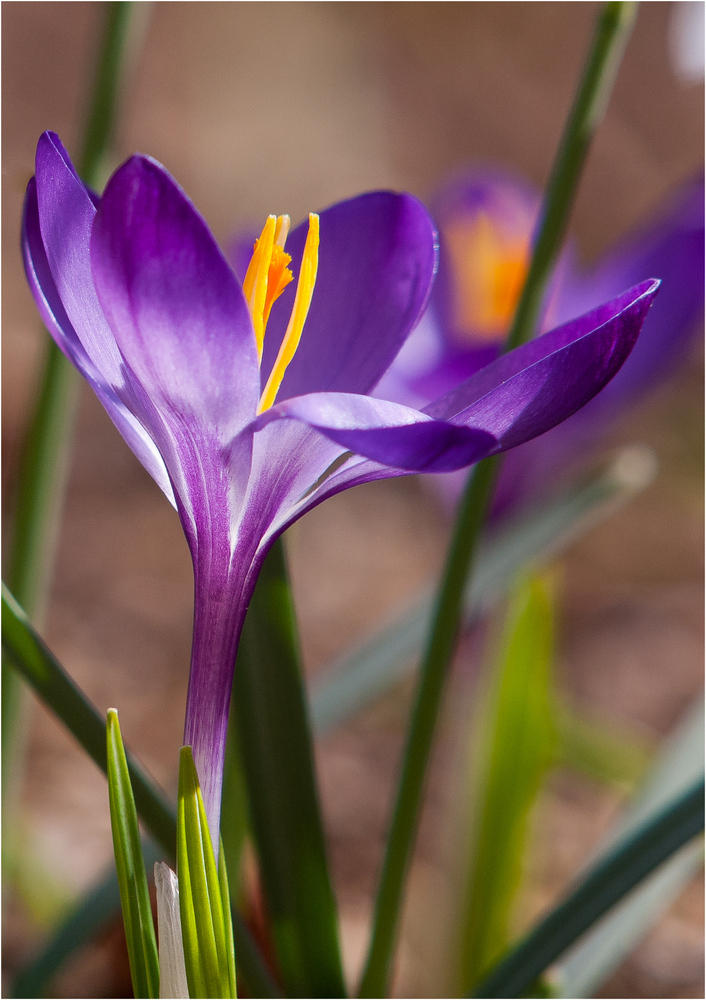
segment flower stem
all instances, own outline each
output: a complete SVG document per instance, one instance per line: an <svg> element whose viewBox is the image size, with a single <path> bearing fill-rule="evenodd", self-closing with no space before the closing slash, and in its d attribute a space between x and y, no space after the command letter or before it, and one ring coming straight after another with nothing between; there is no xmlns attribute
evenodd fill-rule
<svg viewBox="0 0 706 1000"><path fill-rule="evenodd" d="M33 628L26 614L3 583L2 588L2 654L22 675L48 707L66 727L103 772L107 773L106 736L106 723L96 709L72 680ZM172 807L128 751L127 762L137 811L147 830L171 862L176 858L176 816ZM234 933L239 965L238 969L249 988L250 996L277 997L281 995L265 965L260 952L240 916L233 911ZM36 995L34 991L12 995Z"/></svg>
<svg viewBox="0 0 706 1000"><path fill-rule="evenodd" d="M282 541L276 540L265 560L246 617L238 653L233 686L233 702L253 834L258 855L270 929L287 995L303 997L346 997L339 945L336 906L329 873L317 784L306 693L301 670L295 615Z"/></svg>
<svg viewBox="0 0 706 1000"><path fill-rule="evenodd" d="M432 625L422 663L403 756L402 768L377 897L371 942L360 988L360 997L384 997L387 992L406 876L416 834L426 771L445 684L456 643L462 607L463 587L470 571L499 466L497 456L476 465L463 495L435 604ZM550 177L532 261L506 348L511 349L527 341L534 333L546 287L561 247L578 182L593 135L603 115L635 17L636 3L610 2L601 9L583 73Z"/></svg>
<svg viewBox="0 0 706 1000"><path fill-rule="evenodd" d="M564 131L548 184L538 228L538 234L528 274L505 346L506 351L512 350L532 337L537 324L546 287L560 253L575 195L591 141L605 111L636 16L638 4L634 2L610 2L605 4L598 19L591 47Z"/></svg>
<svg viewBox="0 0 706 1000"><path fill-rule="evenodd" d="M49 337L44 368L37 403L26 440L19 474L7 577L9 586L34 623L41 626L53 569L59 522L67 484L71 443L79 395L80 381L78 373ZM80 173L86 183L93 186L98 182L114 122L132 3L115 0L107 5L105 24L80 163ZM16 783L21 765L24 711L21 680L15 671L2 664L2 786L4 800L10 783Z"/></svg>

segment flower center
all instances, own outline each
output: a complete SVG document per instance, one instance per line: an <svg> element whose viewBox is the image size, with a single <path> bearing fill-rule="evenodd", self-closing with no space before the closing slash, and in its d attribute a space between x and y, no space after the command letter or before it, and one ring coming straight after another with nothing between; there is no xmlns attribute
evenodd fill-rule
<svg viewBox="0 0 706 1000"><path fill-rule="evenodd" d="M454 326L464 337L494 340L502 338L506 333L513 316L529 265L529 236L509 236L502 232L485 213L480 213L472 218L459 220L448 226L444 233L450 252L455 279Z"/></svg>
<svg viewBox="0 0 706 1000"><path fill-rule="evenodd" d="M259 358L262 358L265 333L272 305L294 278L288 266L291 262L291 256L283 251L290 224L289 216L269 215L259 239L255 242L253 254L243 284L243 290L252 316ZM261 413L273 404L287 368L297 350L311 302L317 275L319 239L319 216L310 212L308 233L304 249L294 302L289 321L276 359L260 399L257 412Z"/></svg>

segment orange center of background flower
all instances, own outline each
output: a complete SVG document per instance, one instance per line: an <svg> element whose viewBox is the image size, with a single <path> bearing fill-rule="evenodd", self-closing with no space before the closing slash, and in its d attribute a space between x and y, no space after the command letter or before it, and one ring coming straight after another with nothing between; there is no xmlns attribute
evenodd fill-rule
<svg viewBox="0 0 706 1000"><path fill-rule="evenodd" d="M453 326L465 339L480 339L492 341L503 339L509 328L527 272L529 261L529 236L506 235L485 213L477 213L472 218L458 219L444 229L444 236L450 252L454 277Z"/></svg>

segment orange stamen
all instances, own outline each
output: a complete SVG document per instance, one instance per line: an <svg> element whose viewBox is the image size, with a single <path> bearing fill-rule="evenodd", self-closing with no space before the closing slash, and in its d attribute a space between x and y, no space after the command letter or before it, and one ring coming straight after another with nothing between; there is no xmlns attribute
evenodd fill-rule
<svg viewBox="0 0 706 1000"><path fill-rule="evenodd" d="M315 285L318 266L319 232L319 216L312 213L309 217L309 229L304 249L292 313L275 362L260 400L257 412L261 413L273 404L287 368L297 350L311 302ZM285 286L291 278L291 271L290 276L280 288Z"/></svg>

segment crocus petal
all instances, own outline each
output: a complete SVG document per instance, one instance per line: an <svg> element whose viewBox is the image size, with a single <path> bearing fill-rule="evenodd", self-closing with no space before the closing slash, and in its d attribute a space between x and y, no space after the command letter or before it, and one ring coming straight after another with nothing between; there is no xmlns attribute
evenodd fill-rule
<svg viewBox="0 0 706 1000"><path fill-rule="evenodd" d="M91 252L93 271L99 299L121 352L140 383L160 411L174 414L178 420L209 428L209 435L227 442L252 418L260 394L257 352L249 312L241 289L201 215L165 170L150 158L135 155L114 173L101 200L92 233Z"/></svg>
<svg viewBox="0 0 706 1000"><path fill-rule="evenodd" d="M567 275L558 296L557 309L562 321L590 309L650 274L658 276L662 282L659 295L646 320L635 350L622 370L599 400L603 406L625 406L671 372L683 357L703 316L704 298L704 179L698 179L675 191L656 217L603 258L595 269L585 274Z"/></svg>
<svg viewBox="0 0 706 1000"><path fill-rule="evenodd" d="M64 148L56 135L46 131L39 140L36 157L36 189L39 224L47 261L56 289L56 302L60 301L73 329L91 360L106 382L115 388L124 382L123 361L97 297L90 265L90 239L96 212L94 200L78 177Z"/></svg>
<svg viewBox="0 0 706 1000"><path fill-rule="evenodd" d="M424 206L413 196L382 191L370 193L333 206L320 213L320 251L317 281L302 340L286 373L278 395L279 400L319 391L368 392L383 375L424 310L436 268L436 245L433 224ZM294 282L274 305L265 338L262 367L263 385L273 364L291 312L294 295ZM288 238L286 249L293 257L293 271L298 273L308 226L302 223Z"/></svg>
<svg viewBox="0 0 706 1000"><path fill-rule="evenodd" d="M586 460L618 415L673 372L693 342L703 316L704 248L704 184L700 178L675 191L658 216L605 257L591 273L568 275L562 285L556 310L567 318L596 304L645 274L658 274L662 280L658 297L647 316L635 349L612 381L592 401L552 431L512 452L504 461L492 513L498 518L542 491L562 471Z"/></svg>
<svg viewBox="0 0 706 1000"><path fill-rule="evenodd" d="M45 325L60 349L84 376L95 391L119 432L138 459L165 494L174 506L175 498L164 461L151 437L136 417L130 412L95 366L77 335L65 311L50 269L40 231L36 186L34 177L28 185L23 216L22 249L26 276Z"/></svg>
<svg viewBox="0 0 706 1000"><path fill-rule="evenodd" d="M425 411L432 416L485 429L497 437L502 450L515 446L546 431L573 413L595 395L613 377L630 353L660 283L653 280L641 284L601 307L520 347L497 360L450 393L428 406Z"/></svg>
<svg viewBox="0 0 706 1000"><path fill-rule="evenodd" d="M305 423L342 447L372 460L411 472L445 472L471 464L493 451L497 443L492 435L483 431L431 419L418 411L400 404L359 395L339 393L312 393L287 400L264 412L255 424L258 429L277 419L294 419Z"/></svg>

